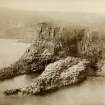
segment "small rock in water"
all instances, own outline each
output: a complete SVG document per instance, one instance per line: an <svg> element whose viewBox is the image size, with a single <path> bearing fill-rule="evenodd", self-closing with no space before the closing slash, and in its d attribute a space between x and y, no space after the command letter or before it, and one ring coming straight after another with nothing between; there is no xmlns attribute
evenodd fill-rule
<svg viewBox="0 0 105 105"><path fill-rule="evenodd" d="M14 89L8 90L8 88L5 92L4 90L4 94L8 96L9 95L14 95L18 94L19 91L20 93L20 89Z"/></svg>

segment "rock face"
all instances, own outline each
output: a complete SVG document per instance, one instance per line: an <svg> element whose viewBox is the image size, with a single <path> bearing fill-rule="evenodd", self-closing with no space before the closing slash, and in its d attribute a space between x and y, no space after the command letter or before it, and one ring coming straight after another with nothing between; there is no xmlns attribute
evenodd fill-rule
<svg viewBox="0 0 105 105"><path fill-rule="evenodd" d="M32 95L36 95L43 94L59 89L60 87L64 87L76 84L81 82L86 79L87 75L87 67L89 63L89 62L84 59L77 58L71 57L67 57L67 58L59 60L55 62L50 64L46 67L44 71L38 78L33 81L33 83L26 87L19 90L21 91L18 91L24 93L22 94ZM7 92L4 93L8 93L8 89Z"/></svg>

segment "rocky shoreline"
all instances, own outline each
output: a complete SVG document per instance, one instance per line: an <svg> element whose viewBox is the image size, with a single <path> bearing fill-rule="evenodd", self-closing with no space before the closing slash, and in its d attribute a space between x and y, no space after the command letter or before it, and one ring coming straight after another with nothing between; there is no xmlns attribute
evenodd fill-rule
<svg viewBox="0 0 105 105"><path fill-rule="evenodd" d="M24 93L29 95L33 95L44 94L51 92L49 91L54 91L62 87L65 87L79 83L85 80L86 78L86 66L87 66L89 62L85 60L78 61L78 59L76 58L68 57L62 60L60 60L48 65L45 69L45 70L31 85L25 88L21 89L21 91L24 95Z"/></svg>
<svg viewBox="0 0 105 105"><path fill-rule="evenodd" d="M74 85L81 82L85 80L87 76L87 67L89 64L89 62L87 60L83 59L76 58L72 57L67 57L67 58L60 60L57 61L48 65L45 69L43 73L36 79L33 82L33 83L28 86L24 88L11 90L6 90L4 93L7 95L11 94L15 94L19 92L21 92L23 94L31 95L35 95L49 93L50 91L54 91L62 87L66 87L72 85Z"/></svg>
<svg viewBox="0 0 105 105"><path fill-rule="evenodd" d="M39 76L28 86L23 88L6 90L4 93L6 95L12 95L20 93L30 95L39 95L49 93L50 91L54 91L61 88L61 87L65 87L74 85L80 83L86 79L89 73L90 72L93 72L94 76L99 67L97 65L102 58L103 50L97 43L98 41L91 39L94 38L94 34L92 38L92 33L90 33L90 37L88 32L82 29L80 29L76 31L74 30L73 32L65 29L61 27L61 28L57 26L51 24L41 23L39 28L38 31L38 38L26 51L17 62L8 67L4 68L0 70L0 80L2 80L14 77L19 75L33 73L39 73ZM66 38L65 38L65 35L69 35L70 36ZM73 34L72 38L70 35ZM92 67L91 71L90 70Z"/></svg>

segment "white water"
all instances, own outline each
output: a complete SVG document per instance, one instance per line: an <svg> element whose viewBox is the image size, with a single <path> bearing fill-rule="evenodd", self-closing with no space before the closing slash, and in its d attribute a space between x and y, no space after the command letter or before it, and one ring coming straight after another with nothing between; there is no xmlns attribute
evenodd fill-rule
<svg viewBox="0 0 105 105"><path fill-rule="evenodd" d="M105 103L105 91L104 93L105 87L105 78L101 77L96 77L90 78L81 84L82 85L74 86L69 88L63 89L53 93L43 96L5 96L2 94L3 90L7 89L8 88L22 87L30 83L33 78L33 76L32 76L22 75L24 76L20 76L13 79L7 80L0 82L0 105L104 105ZM15 61L23 54L25 50L29 45L23 43L19 43L15 40L5 39L0 39L0 67L2 67L7 66Z"/></svg>

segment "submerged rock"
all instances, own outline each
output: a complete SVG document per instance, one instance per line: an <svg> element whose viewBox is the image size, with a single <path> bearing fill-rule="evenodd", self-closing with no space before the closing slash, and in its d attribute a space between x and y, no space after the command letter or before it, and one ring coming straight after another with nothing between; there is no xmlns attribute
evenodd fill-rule
<svg viewBox="0 0 105 105"><path fill-rule="evenodd" d="M18 94L19 91L20 93L20 89L14 89L8 90L8 89L3 93L7 96L10 95L14 95Z"/></svg>

